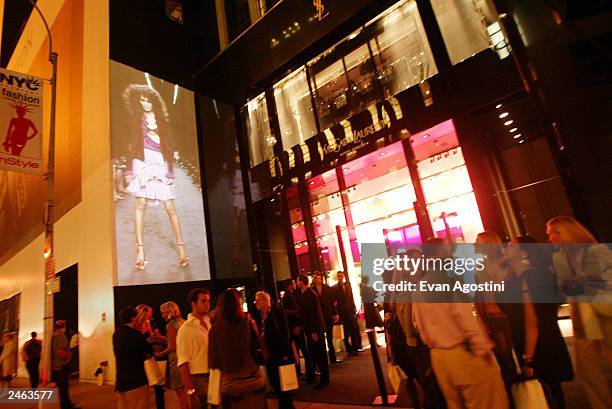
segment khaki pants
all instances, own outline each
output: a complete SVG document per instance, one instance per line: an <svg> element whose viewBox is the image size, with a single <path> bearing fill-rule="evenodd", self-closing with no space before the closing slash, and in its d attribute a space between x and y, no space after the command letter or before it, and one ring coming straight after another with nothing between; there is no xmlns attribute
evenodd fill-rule
<svg viewBox="0 0 612 409"><path fill-rule="evenodd" d="M508 398L501 375L500 369L494 358L492 362L488 362L482 357L477 356L470 352L463 344L449 349L431 349L431 356L432 366L442 392L447 403L448 409L505 409L509 407Z"/></svg>
<svg viewBox="0 0 612 409"><path fill-rule="evenodd" d="M118 393L118 409L148 409L149 393L148 386L146 385L141 387L125 392Z"/></svg>
<svg viewBox="0 0 612 409"><path fill-rule="evenodd" d="M582 383L591 406L594 409L607 409L612 407L612 402L607 380L602 369L602 365L610 366L610 352L603 340L591 340L574 338L576 373L577 377Z"/></svg>

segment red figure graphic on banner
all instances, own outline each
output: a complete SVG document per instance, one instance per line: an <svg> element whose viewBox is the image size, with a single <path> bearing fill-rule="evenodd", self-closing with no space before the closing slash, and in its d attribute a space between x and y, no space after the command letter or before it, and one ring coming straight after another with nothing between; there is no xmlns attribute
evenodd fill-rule
<svg viewBox="0 0 612 409"><path fill-rule="evenodd" d="M17 117L10 119L9 125L6 137L3 143L4 150L12 155L19 156L27 143L27 141L33 138L38 134L38 130L32 121L24 116L29 112L27 106L17 105L15 106ZM30 129L34 132L29 135Z"/></svg>

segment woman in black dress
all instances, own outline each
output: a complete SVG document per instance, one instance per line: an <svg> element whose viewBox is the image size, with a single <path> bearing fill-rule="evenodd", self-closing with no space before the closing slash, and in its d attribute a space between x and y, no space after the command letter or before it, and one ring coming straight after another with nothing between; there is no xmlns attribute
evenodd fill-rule
<svg viewBox="0 0 612 409"><path fill-rule="evenodd" d="M505 265L506 272L505 283L506 291L497 297L498 305L503 313L507 315L511 324L512 341L524 374L527 378L535 377L547 386L560 409L564 409L565 405L561 382L573 380L573 371L569 353L557 323L557 312L561 299L557 292L554 277L550 268L552 261L552 248L547 244L538 244L536 240L529 236L520 236L513 239L508 248Z"/></svg>

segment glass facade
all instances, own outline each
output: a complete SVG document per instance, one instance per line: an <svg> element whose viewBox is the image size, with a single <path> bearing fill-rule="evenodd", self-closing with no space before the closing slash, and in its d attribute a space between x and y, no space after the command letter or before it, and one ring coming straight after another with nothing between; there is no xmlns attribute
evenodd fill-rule
<svg viewBox="0 0 612 409"><path fill-rule="evenodd" d="M372 33L372 37L369 41L379 78L383 88L385 97L394 95L436 74L437 70L417 7L414 1L401 2L401 3L384 13L384 15L372 21L367 27Z"/></svg>
<svg viewBox="0 0 612 409"><path fill-rule="evenodd" d="M305 68L304 67L284 79L273 87L276 106L283 147L288 148L302 143L307 139L317 134L315 118L313 111L311 95L309 90Z"/></svg>
<svg viewBox="0 0 612 409"><path fill-rule="evenodd" d="M497 23L497 16L495 8L491 0L433 0L431 3L447 49L452 64L456 64L489 47L491 42L488 27ZM499 30L491 30L496 32Z"/></svg>
<svg viewBox="0 0 612 409"><path fill-rule="evenodd" d="M243 114L248 141L251 166L255 166L273 157L273 147L276 142L276 138L272 134L270 126L269 118L265 95L262 93L246 104Z"/></svg>
<svg viewBox="0 0 612 409"><path fill-rule="evenodd" d="M389 248L397 248L421 241L421 227L418 223L414 207L417 197L406 159L405 145L399 141L307 180L308 198L315 235L316 253L323 271L347 270L352 283L359 283L361 278L361 244L366 243L386 243ZM473 242L477 234L484 229L470 179L452 120L448 120L425 131L414 134L410 139L410 149L417 162L417 175L426 200L426 205L435 236L443 238L450 236L454 242ZM308 273L312 271L306 231L297 198L297 186L291 186L288 190L288 203L290 208L294 248L300 272ZM346 266L342 263L341 248L346 256ZM355 293L355 298L359 301L359 294Z"/></svg>

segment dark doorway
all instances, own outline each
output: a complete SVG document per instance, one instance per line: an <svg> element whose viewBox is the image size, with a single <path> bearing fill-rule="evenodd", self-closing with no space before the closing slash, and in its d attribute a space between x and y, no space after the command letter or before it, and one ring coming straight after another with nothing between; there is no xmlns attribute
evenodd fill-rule
<svg viewBox="0 0 612 409"><path fill-rule="evenodd" d="M78 332L78 264L75 264L57 273L57 275L60 279L60 291L54 294L54 320L66 320L66 333L70 345L71 355L71 370L70 372L72 377L78 377L79 367L79 360L78 347L79 341Z"/></svg>

